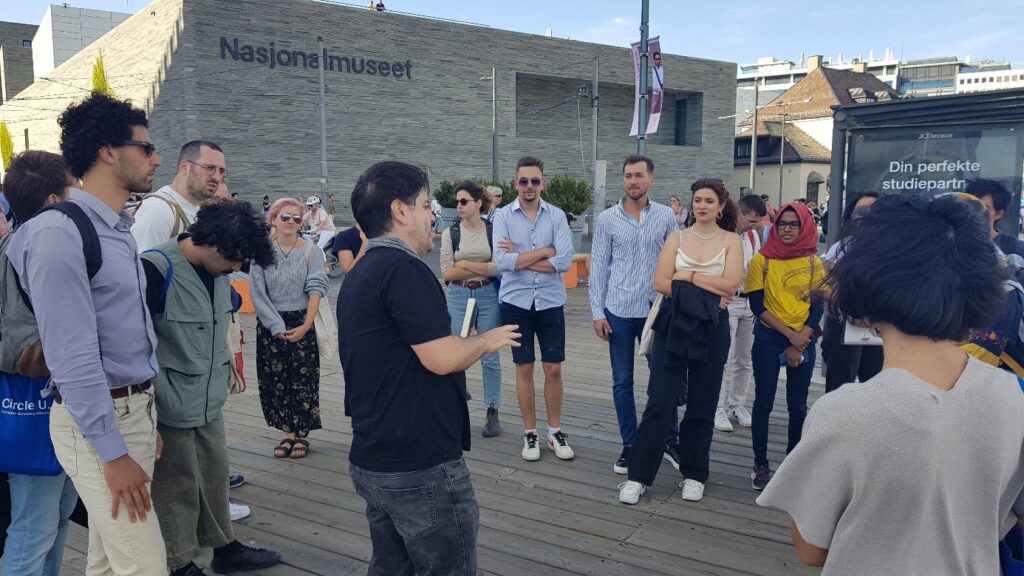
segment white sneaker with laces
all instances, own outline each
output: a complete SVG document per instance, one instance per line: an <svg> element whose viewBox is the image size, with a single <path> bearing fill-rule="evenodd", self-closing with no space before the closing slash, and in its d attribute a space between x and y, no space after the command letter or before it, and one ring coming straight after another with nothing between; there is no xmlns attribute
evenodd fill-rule
<svg viewBox="0 0 1024 576"><path fill-rule="evenodd" d="M726 432L733 432L734 430L733 426L729 419L727 412L724 408L720 408L715 412L714 426L715 430Z"/></svg>
<svg viewBox="0 0 1024 576"><path fill-rule="evenodd" d="M538 442L538 438L536 434L524 434L524 446L522 450L522 458L527 461L539 461L541 456Z"/></svg>
<svg viewBox="0 0 1024 576"><path fill-rule="evenodd" d="M554 451L557 458L564 460L570 460L574 458L574 452L567 442L567 435L560 430L553 434L549 434L548 439L548 446Z"/></svg>
<svg viewBox="0 0 1024 576"><path fill-rule="evenodd" d="M246 518L251 514L251 510L249 506L235 503L229 501L229 505L231 521L237 521Z"/></svg>
<svg viewBox="0 0 1024 576"><path fill-rule="evenodd" d="M752 417L750 412L743 406L733 406L728 412L728 416L736 419L738 424L742 427L748 428L752 426Z"/></svg>
<svg viewBox="0 0 1024 576"><path fill-rule="evenodd" d="M628 480L618 485L619 490L619 501L625 504L634 505L638 503L639 499L645 492L645 486L639 482Z"/></svg>
<svg viewBox="0 0 1024 576"><path fill-rule="evenodd" d="M682 499L685 501L691 501L695 502L701 500L704 493L705 485L695 480L687 479L680 485L682 489Z"/></svg>

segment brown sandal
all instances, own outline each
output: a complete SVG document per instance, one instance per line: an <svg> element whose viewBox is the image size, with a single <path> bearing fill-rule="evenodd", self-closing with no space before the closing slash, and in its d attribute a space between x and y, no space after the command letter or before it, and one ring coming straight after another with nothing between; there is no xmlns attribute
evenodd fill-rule
<svg viewBox="0 0 1024 576"><path fill-rule="evenodd" d="M307 455L309 448L309 442L305 439L296 439L293 443L290 458L295 459L303 458Z"/></svg>
<svg viewBox="0 0 1024 576"><path fill-rule="evenodd" d="M296 441L286 438L281 440L278 446L274 448L273 454L274 458L288 458L292 452Z"/></svg>

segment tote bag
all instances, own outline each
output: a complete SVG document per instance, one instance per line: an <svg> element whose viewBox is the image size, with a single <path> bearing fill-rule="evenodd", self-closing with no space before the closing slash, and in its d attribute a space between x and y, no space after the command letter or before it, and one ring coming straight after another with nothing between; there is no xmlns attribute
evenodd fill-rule
<svg viewBox="0 0 1024 576"><path fill-rule="evenodd" d="M18 448L0 450L0 471L19 474L54 476L61 473L62 469L56 458L49 431L49 418L53 397L43 398L40 393L49 381L45 378L30 378L16 374L0 372L0 445Z"/></svg>

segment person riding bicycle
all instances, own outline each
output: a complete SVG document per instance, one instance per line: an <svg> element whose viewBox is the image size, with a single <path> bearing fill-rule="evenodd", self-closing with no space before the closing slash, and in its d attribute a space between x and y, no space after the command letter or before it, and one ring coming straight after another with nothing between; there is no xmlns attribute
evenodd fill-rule
<svg viewBox="0 0 1024 576"><path fill-rule="evenodd" d="M325 249L331 242L334 236L336 229L332 218L326 211L321 208L321 201L318 196L312 195L306 201L307 210L302 219L302 227L309 231L310 235L318 235L315 241L321 250Z"/></svg>

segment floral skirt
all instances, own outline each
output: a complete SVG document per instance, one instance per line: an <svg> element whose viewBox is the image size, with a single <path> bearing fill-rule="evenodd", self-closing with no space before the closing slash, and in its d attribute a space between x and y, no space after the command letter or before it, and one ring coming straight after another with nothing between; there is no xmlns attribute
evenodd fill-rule
<svg viewBox="0 0 1024 576"><path fill-rule="evenodd" d="M288 433L294 433L301 438L307 437L310 431L322 429L319 402L319 354L315 329L311 328L299 342L293 343L277 338L261 323L257 323L257 372L259 393L264 416L268 425ZM280 313L287 327L301 326L305 318L305 310Z"/></svg>

